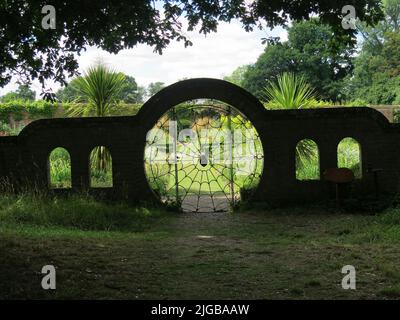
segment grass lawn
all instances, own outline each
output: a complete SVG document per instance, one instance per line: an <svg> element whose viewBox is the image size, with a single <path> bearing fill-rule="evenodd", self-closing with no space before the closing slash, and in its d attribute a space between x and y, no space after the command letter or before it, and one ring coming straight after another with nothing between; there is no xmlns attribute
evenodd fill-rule
<svg viewBox="0 0 400 320"><path fill-rule="evenodd" d="M0 205L0 298L74 299L91 298L110 299L282 299L371 299L400 298L400 210L393 209L377 215L346 214L318 207L258 210L233 213L193 214L177 214L157 211L135 210L125 206L99 205L94 202L81 202L75 199L70 200L67 210L67 200L35 203L34 213L26 213L26 204L29 199L21 199L18 205L11 199L2 199ZM41 289L41 267L49 263L57 268L57 290L47 291ZM357 290L343 290L341 267L353 264L357 271ZM97 211L99 224L93 223L93 230L89 230L92 218L79 225L76 211L83 212ZM114 213L120 222L108 225L100 222ZM47 217L47 212L54 212L54 216ZM129 217L137 222L127 223Z"/></svg>

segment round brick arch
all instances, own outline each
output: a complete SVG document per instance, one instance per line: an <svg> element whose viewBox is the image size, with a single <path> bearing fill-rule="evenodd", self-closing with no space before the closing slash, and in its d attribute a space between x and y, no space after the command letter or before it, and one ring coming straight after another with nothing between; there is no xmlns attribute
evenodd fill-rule
<svg viewBox="0 0 400 320"><path fill-rule="evenodd" d="M205 98L218 100L226 103L237 109L249 119L257 129L256 124L260 119L260 115L265 114L265 109L259 100L249 92L238 86L223 80L207 78L197 78L195 79L184 80L171 85L163 89L153 96L145 103L137 114L147 133L166 112L174 106L186 101Z"/></svg>
<svg viewBox="0 0 400 320"><path fill-rule="evenodd" d="M169 110L173 107L181 103L192 100L201 99L214 99L228 104L235 108L248 118L259 134L264 149L265 151L264 141L262 133L258 128L258 124L262 122L266 111L261 102L254 96L243 88L229 82L223 80L208 78L196 78L181 81L173 84L161 90L147 101L138 112L137 116L142 129L138 138L139 143L138 148L138 152L141 160L144 165L144 156L147 132L152 129L159 119ZM143 165L141 172L137 172L141 186L144 181L150 190ZM264 171L260 178L260 183L263 179Z"/></svg>

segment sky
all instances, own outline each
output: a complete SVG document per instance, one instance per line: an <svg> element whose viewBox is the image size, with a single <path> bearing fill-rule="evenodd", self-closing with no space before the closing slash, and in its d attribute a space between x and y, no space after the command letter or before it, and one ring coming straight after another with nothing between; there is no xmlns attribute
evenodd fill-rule
<svg viewBox="0 0 400 320"><path fill-rule="evenodd" d="M217 32L204 36L196 31L186 32L194 46L184 48L183 42L173 42L164 50L162 55L153 52L151 47L144 45L139 45L132 49L120 51L117 55L111 54L94 47L90 47L77 58L80 72L82 72L99 59L115 70L134 77L139 85L146 86L150 83L160 81L168 85L185 78L206 77L221 78L232 73L238 66L254 63L265 48L261 39L269 36L280 37L283 41L287 40L287 31L280 27L272 29L256 30L252 32L246 32L237 20L230 23L220 23ZM16 77L12 82L0 90L0 95L16 89ZM41 86L38 82L34 82L31 87L39 94L41 90ZM55 92L61 85L49 82L47 86Z"/></svg>

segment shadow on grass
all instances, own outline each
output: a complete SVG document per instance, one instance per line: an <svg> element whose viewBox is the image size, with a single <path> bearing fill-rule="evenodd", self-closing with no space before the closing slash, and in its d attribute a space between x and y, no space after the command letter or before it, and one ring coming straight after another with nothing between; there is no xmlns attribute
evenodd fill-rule
<svg viewBox="0 0 400 320"><path fill-rule="evenodd" d="M232 208L234 212L253 211L263 211L278 210L293 211L300 209L303 211L308 210L313 211L317 210L329 213L338 213L361 214L373 215L388 211L394 208L400 208L400 197L391 195L389 196L382 196L378 198L374 197L352 198L343 199L339 202L332 200L328 200L309 202L303 202L299 201L295 202L277 202L273 203L269 202L253 202L250 200L240 202Z"/></svg>
<svg viewBox="0 0 400 320"><path fill-rule="evenodd" d="M25 193L17 195L8 194L0 196L0 220L3 225L15 226L20 225L25 225L45 227L61 227L92 231L123 231L136 232L143 231L150 226L153 222L174 214L170 212L166 212L163 208L145 204L135 205L124 203L108 203L97 200L88 195L81 195L75 194L67 196L55 196Z"/></svg>

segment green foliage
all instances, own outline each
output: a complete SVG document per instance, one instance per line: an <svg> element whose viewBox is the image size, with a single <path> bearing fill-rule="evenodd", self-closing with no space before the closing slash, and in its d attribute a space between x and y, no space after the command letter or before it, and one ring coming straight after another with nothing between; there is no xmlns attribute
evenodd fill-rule
<svg viewBox="0 0 400 320"><path fill-rule="evenodd" d="M78 105L74 105L74 108L70 110L73 116L79 115L84 116L88 116L93 115L101 117L110 115L110 108L117 103L118 97L124 85L125 77L122 73L116 72L101 64L97 64L97 65L90 67L87 71L84 76L76 78L74 85L82 97L86 98L87 104Z"/></svg>
<svg viewBox="0 0 400 320"><path fill-rule="evenodd" d="M65 117L70 114L70 110L82 109L86 106L81 103L53 103L42 100L30 101L15 100L4 103L0 103L0 121L1 125L0 132L6 133L8 135L15 135L19 133L23 127L12 127L8 124L11 116L16 122L24 119L35 120L43 118ZM134 115L138 112L142 105L140 104L134 104L119 103L109 107L110 115L119 116L125 116Z"/></svg>
<svg viewBox="0 0 400 320"><path fill-rule="evenodd" d="M73 195L66 197L52 197L40 194L25 193L20 195L11 195L3 194L0 198L0 220L2 224L19 225L27 225L45 227L63 227L73 229L103 231L143 231L153 219L159 218L164 214L161 210L138 207L133 207L127 204L108 204L98 201L87 195Z"/></svg>
<svg viewBox="0 0 400 320"><path fill-rule="evenodd" d="M223 79L239 86L243 86L244 76L247 71L249 67L248 65L243 65L245 66L240 66L233 71L230 75L224 77Z"/></svg>
<svg viewBox="0 0 400 320"><path fill-rule="evenodd" d="M244 88L252 93L257 97L261 99L264 94L265 82L275 80L277 75L284 72L292 71L292 62L291 51L288 43L279 43L275 45L268 46L258 59L255 64L248 66L248 70L244 73L242 84Z"/></svg>
<svg viewBox="0 0 400 320"><path fill-rule="evenodd" d="M106 170L97 170L93 168L91 168L90 175L90 187L95 188L106 188L113 187L113 183L112 172L111 168L105 171Z"/></svg>
<svg viewBox="0 0 400 320"><path fill-rule="evenodd" d="M295 157L296 165L296 180L316 180L320 179L319 153L317 144L313 140L307 139L303 139L297 144L296 149L296 159Z"/></svg>
<svg viewBox="0 0 400 320"><path fill-rule="evenodd" d="M3 135L9 136L13 136L18 135L23 128L22 126L10 127L10 125L4 122L0 121L0 133Z"/></svg>
<svg viewBox="0 0 400 320"><path fill-rule="evenodd" d="M13 116L15 120L21 120L25 117L23 116L28 114L30 119L47 118L53 117L58 108L58 104L53 103L42 100L32 101L14 100L4 103L0 103L0 121L8 122L11 115Z"/></svg>
<svg viewBox="0 0 400 320"><path fill-rule="evenodd" d="M116 99L125 103L139 103L143 102L146 93L144 88L140 86L138 86L134 77L126 75L124 75L125 79L121 89Z"/></svg>
<svg viewBox="0 0 400 320"><path fill-rule="evenodd" d="M74 108L70 109L71 115L85 116L92 115L102 117L111 115L111 108L117 104L119 96L122 90L126 88L126 80L124 74L116 72L101 64L97 64L96 66L90 67L83 77L78 77L74 85L83 97L87 100L87 104L78 105L74 105ZM111 159L109 151L103 147L97 147L90 160L98 171L106 172L109 167Z"/></svg>
<svg viewBox="0 0 400 320"><path fill-rule="evenodd" d="M269 85L265 89L265 96L273 106L279 109L302 109L312 107L315 100L315 95L314 90L305 80L303 76L298 77L291 73L284 73L278 76L277 84L269 81ZM303 169L308 163L312 163L314 159L318 159L318 149L316 145L312 140L304 139L299 142L296 147L296 171ZM304 178L300 173L300 175L296 174L300 180ZM319 176L319 164L318 166L318 178ZM311 178L315 178L314 175L311 174ZM309 175L305 175L307 178Z"/></svg>
<svg viewBox="0 0 400 320"><path fill-rule="evenodd" d="M147 94L150 98L158 92L165 87L165 86L164 82L153 82L148 85Z"/></svg>
<svg viewBox="0 0 400 320"><path fill-rule="evenodd" d="M49 160L50 179L49 183L51 188L70 188L72 184L71 175L71 163L70 156L67 150L63 148L59 147L54 149L49 156Z"/></svg>
<svg viewBox="0 0 400 320"><path fill-rule="evenodd" d="M270 101L274 105L281 109L303 109L312 106L311 104L315 99L315 92L313 88L306 82L303 76L297 76L292 73L284 73L278 76L277 84L269 80L269 85L265 89L265 94L266 100Z"/></svg>
<svg viewBox="0 0 400 320"><path fill-rule="evenodd" d="M361 157L361 152L359 143L355 139L351 138L344 138L339 144L337 149L338 159L338 168L348 168L352 170L356 178L362 178Z"/></svg>
<svg viewBox="0 0 400 320"><path fill-rule="evenodd" d="M320 171L318 147L313 140L305 139L300 141L298 145L303 145L300 149L296 148L296 179L301 180L309 180L320 179ZM352 170L356 178L362 178L361 157L361 153L360 146L357 141L351 138L344 138L339 144L337 149L338 161L337 167L342 168L348 168ZM303 150L306 154L302 154Z"/></svg>
<svg viewBox="0 0 400 320"><path fill-rule="evenodd" d="M361 98L372 104L396 104L400 103L400 30L400 0L385 0L384 3L385 18L376 27L368 27L363 24L359 24L359 30L363 37L362 50L360 54L355 61L354 77L349 79L348 96L354 99Z"/></svg>
<svg viewBox="0 0 400 320"><path fill-rule="evenodd" d="M27 79L38 79L42 84L48 79L65 84L65 77L77 75L78 66L76 58L87 46L94 46L114 54L125 48L132 48L139 44L148 44L160 53L172 40L183 41L185 46L192 45L180 23L184 17L187 22L187 30L193 30L198 26L199 32L206 34L217 30L219 20L228 22L234 19L239 19L247 31L264 22L270 27L286 24L290 21L298 21L317 14L322 21L330 24L336 34L340 35L341 41L352 42L351 35L355 36L355 30L343 30L338 19L341 14L341 8L349 2L345 0L332 1L328 0L297 0L294 6L292 2L278 0L260 1L248 5L245 0L225 1L218 3L206 1L168 0L160 3L161 8L154 7L153 3L147 0L130 1L126 0L94 1L84 5L78 1L53 0L51 3L56 11L56 28L49 30L40 27L40 22L46 17L42 13L36 0L21 1L17 0L1 1L0 12L1 47L8 49L0 51L0 86L7 84L15 73ZM355 7L358 18L371 24L377 21L383 16L379 0L359 0L352 3Z"/></svg>
<svg viewBox="0 0 400 320"><path fill-rule="evenodd" d="M125 78L120 90L120 92L116 96L116 101L119 101L123 103L132 104L142 103L144 99L146 93L144 88L136 84L135 78L127 75L124 75ZM83 95L79 89L78 78L75 78L70 81L68 85L62 88L57 91L56 96L60 101L65 102L77 102L84 103L88 101L86 95Z"/></svg>
<svg viewBox="0 0 400 320"><path fill-rule="evenodd" d="M353 94L353 98L364 98L368 103L375 104L394 104L400 101L399 91L400 87L400 33L389 33L385 35L383 44L378 53L376 48L374 52L370 52L366 49L356 58L355 65L354 76L350 82L349 91Z"/></svg>
<svg viewBox="0 0 400 320"><path fill-rule="evenodd" d="M9 102L15 100L34 101L36 96L36 95L35 91L31 90L28 84L21 84L16 91L10 92L1 97L0 96L0 101L3 102Z"/></svg>
<svg viewBox="0 0 400 320"><path fill-rule="evenodd" d="M317 107L329 107L333 106L342 107L364 107L368 105L368 104L365 100L361 98L359 98L355 99L346 101L339 102L341 103L331 101L319 100L312 103L314 105Z"/></svg>
<svg viewBox="0 0 400 320"><path fill-rule="evenodd" d="M397 33L400 29L400 0L382 0L384 18L380 20L377 24L368 26L365 22L357 22L358 33L362 36L363 40L362 47L363 51L368 52L374 54L379 54L383 47L385 39L385 35L392 33Z"/></svg>
<svg viewBox="0 0 400 320"><path fill-rule="evenodd" d="M78 79L74 78L64 87L59 89L56 93L56 96L59 101L66 102L79 102L83 103L87 102L87 98L84 96L82 96L78 88L77 87L77 83Z"/></svg>
<svg viewBox="0 0 400 320"><path fill-rule="evenodd" d="M288 41L281 43L273 43L268 45L255 64L250 66L244 75L243 86L262 100L265 85L265 81L275 81L277 75L287 72L292 72L299 76L303 76L308 83L313 87L320 98L326 100L339 101L345 98L342 93L345 84L344 80L346 76L352 69L352 56L355 50L349 45L342 42L332 33L332 29L328 26L323 24L318 19L311 19L313 20L296 23L288 30Z"/></svg>
<svg viewBox="0 0 400 320"><path fill-rule="evenodd" d="M357 99L349 101L336 102L327 100L321 100L311 99L309 103L309 107L311 108L315 108L336 107L360 107L367 106L368 103L365 100L361 99ZM263 102L264 107L267 109L279 109L280 105L272 101L267 101L269 102Z"/></svg>
<svg viewBox="0 0 400 320"><path fill-rule="evenodd" d="M359 85L354 82L353 81L351 85L353 89L354 95L356 99L364 99L370 104L385 104L383 105L400 104L400 77L396 77L390 78L386 74L378 73L373 75L372 81L370 85Z"/></svg>
<svg viewBox="0 0 400 320"><path fill-rule="evenodd" d="M90 187L113 187L112 178L112 159L109 150L104 147L100 146L95 148L94 148L90 155L89 161L90 165ZM71 188L71 162L69 152L65 149L60 147L53 150L49 156L50 184L50 188Z"/></svg>
<svg viewBox="0 0 400 320"><path fill-rule="evenodd" d="M105 187L112 187L112 157L110 151L106 147L102 146L96 146L92 151L90 155L91 180L91 186L98 184L99 180L102 182L101 185Z"/></svg>
<svg viewBox="0 0 400 320"><path fill-rule="evenodd" d="M128 116L137 114L137 113L140 109L142 106L142 104L136 103L137 104L133 104L121 103L121 102L114 105L110 106L110 115L117 116Z"/></svg>

